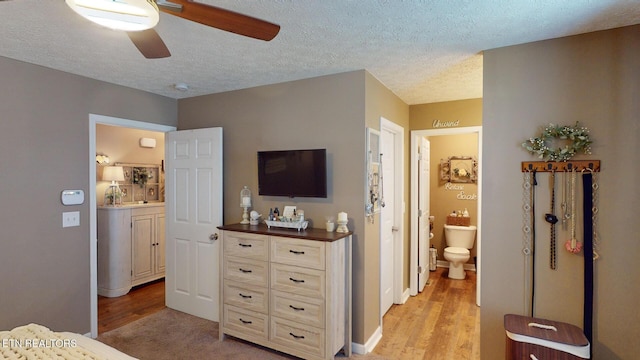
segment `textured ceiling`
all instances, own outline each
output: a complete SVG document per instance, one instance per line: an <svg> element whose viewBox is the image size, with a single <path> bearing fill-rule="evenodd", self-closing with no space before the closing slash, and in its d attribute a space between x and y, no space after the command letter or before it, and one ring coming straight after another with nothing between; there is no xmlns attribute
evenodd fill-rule
<svg viewBox="0 0 640 360"><path fill-rule="evenodd" d="M0 0L0 56L11 58L174 98L183 98L361 69L365 69L408 104L416 104L482 97L482 50L640 23L640 2L627 0L260 0L203 0L199 1L267 20L281 25L280 34L270 42L251 39L218 30L162 13L157 30L172 53L171 58L150 60L142 57L125 33L99 27L78 16L61 0ZM189 91L178 91L172 85L183 82L189 85Z"/></svg>

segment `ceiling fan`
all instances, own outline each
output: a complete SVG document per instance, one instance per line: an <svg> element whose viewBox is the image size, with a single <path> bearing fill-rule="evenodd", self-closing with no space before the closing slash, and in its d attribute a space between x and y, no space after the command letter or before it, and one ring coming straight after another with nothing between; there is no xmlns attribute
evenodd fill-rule
<svg viewBox="0 0 640 360"><path fill-rule="evenodd" d="M159 22L159 11L212 27L244 36L266 41L272 40L279 32L281 26L269 22L235 12L189 0L65 0L68 6L77 13L91 21L110 28L127 31L128 36L144 57L150 59L170 57L170 52L158 34L153 28Z"/></svg>

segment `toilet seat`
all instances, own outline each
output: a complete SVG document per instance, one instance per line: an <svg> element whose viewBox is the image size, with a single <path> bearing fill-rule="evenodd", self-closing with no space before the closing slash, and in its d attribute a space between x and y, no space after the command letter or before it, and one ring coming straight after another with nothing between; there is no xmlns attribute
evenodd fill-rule
<svg viewBox="0 0 640 360"><path fill-rule="evenodd" d="M448 253L456 255L470 255L470 253L469 249L458 247L446 247L444 250L445 253Z"/></svg>

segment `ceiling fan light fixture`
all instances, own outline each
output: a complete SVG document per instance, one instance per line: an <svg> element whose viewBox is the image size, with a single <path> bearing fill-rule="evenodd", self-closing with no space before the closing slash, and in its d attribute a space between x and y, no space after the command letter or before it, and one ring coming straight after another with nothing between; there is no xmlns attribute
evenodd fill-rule
<svg viewBox="0 0 640 360"><path fill-rule="evenodd" d="M95 23L112 29L128 31L140 31L149 29L155 27L159 20L159 11L157 6L153 0L64 0L70 8L83 17Z"/></svg>

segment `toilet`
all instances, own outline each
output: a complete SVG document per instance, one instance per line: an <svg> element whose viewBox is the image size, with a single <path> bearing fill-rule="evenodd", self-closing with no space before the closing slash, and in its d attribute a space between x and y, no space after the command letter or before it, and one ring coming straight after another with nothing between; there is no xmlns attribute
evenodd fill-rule
<svg viewBox="0 0 640 360"><path fill-rule="evenodd" d="M473 248L477 226L464 226L446 225L445 223L445 238L447 246L444 250L444 257L449 263L449 273L448 277L454 279L465 279L466 275L463 267L470 257L470 253L469 249Z"/></svg>

